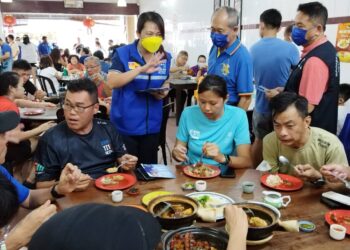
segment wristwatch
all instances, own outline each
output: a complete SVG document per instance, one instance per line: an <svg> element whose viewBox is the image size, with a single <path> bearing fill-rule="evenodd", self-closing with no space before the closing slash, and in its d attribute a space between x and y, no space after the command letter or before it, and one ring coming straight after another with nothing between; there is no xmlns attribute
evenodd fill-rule
<svg viewBox="0 0 350 250"><path fill-rule="evenodd" d="M228 164L229 166L230 160L230 156L227 154L223 155L225 156L225 162L222 163L222 164L227 166Z"/></svg>
<svg viewBox="0 0 350 250"><path fill-rule="evenodd" d="M61 198L65 196L65 195L57 193L57 190L56 192L55 187L59 184L56 184L52 187L51 192L52 197L58 199L56 198Z"/></svg>
<svg viewBox="0 0 350 250"><path fill-rule="evenodd" d="M325 180L321 177L322 178L316 179L318 180L311 181L312 184L317 187L320 187L326 184Z"/></svg>

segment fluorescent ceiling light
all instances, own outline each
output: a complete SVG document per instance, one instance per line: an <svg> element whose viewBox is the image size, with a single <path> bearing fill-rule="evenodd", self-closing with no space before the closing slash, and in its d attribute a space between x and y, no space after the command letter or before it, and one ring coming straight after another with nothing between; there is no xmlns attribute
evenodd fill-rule
<svg viewBox="0 0 350 250"><path fill-rule="evenodd" d="M13 1L11 0L1 0L1 2L7 3L11 3Z"/></svg>
<svg viewBox="0 0 350 250"><path fill-rule="evenodd" d="M118 0L117 4L119 8L120 7L126 7L127 5L127 4L126 0Z"/></svg>

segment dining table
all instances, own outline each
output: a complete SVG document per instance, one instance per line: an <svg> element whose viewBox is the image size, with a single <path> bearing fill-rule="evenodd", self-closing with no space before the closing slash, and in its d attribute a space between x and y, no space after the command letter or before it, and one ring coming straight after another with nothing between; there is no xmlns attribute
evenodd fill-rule
<svg viewBox="0 0 350 250"><path fill-rule="evenodd" d="M290 195L291 201L287 207L280 209L281 215L281 220L307 220L313 222L316 226L315 231L309 233L299 232L287 232L282 230L273 232L273 238L269 241L261 245L247 246L248 249L346 249L350 249L350 238L348 235L343 241L337 241L330 238L329 233L329 226L325 221L325 213L332 210L319 201L322 193L330 190L326 185L318 189L310 183L304 182L303 188L299 190L291 192L282 192L283 195ZM111 195L111 191L106 191L96 188L93 182L90 185L87 190L80 192L74 192L60 199L55 200L59 211L63 210L79 204L90 203L98 203L109 204L114 206L127 205L142 205L142 197L148 193L155 191L163 190L173 192L177 194L187 194L194 191L183 191L180 185L186 182L190 182L194 183L197 180L185 175L182 170L182 167L176 166L171 167L177 177L173 179L160 179L149 181L139 181L133 186L139 189L140 193L136 196L130 195L124 190L123 200L119 203L112 202ZM260 183L262 172L252 169L241 170L236 170L236 178L225 178L217 177L210 179L206 179L207 183L207 191L216 192L226 195L234 200L234 202L242 202L250 200L259 201L263 201L263 196L262 191L271 190ZM225 219L214 223L208 223L196 221L195 226L209 227L224 230ZM249 181L255 183L255 188L253 194L246 194L242 192L242 182Z"/></svg>
<svg viewBox="0 0 350 250"><path fill-rule="evenodd" d="M22 120L39 121L46 121L57 120L57 114L56 116L57 110L60 108L56 107L51 107L53 108L19 108L20 113L20 117ZM32 114L29 115L25 113L27 112L31 112L34 111ZM42 112L42 113L40 112L41 110Z"/></svg>
<svg viewBox="0 0 350 250"><path fill-rule="evenodd" d="M185 102L182 100L182 96L181 92L184 90L193 90L197 89L197 80L194 78L191 78L187 79L169 79L170 88L175 89L175 105L176 125L178 125L181 115L182 112L184 108L183 103Z"/></svg>

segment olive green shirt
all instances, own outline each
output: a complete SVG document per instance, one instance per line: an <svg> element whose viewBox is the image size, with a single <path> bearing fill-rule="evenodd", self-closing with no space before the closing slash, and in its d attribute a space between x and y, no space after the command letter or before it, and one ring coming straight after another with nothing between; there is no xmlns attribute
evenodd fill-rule
<svg viewBox="0 0 350 250"><path fill-rule="evenodd" d="M283 145L278 139L275 132L272 132L264 137L263 142L263 159L268 162L272 166L282 166L278 162L278 157L282 155L286 157L292 165L305 164L309 164L318 170L324 165L333 163L349 166L344 148L340 140L336 136L325 130L315 127L310 127L311 130L309 139L306 144L298 149ZM289 169L288 173L292 173L292 169Z"/></svg>

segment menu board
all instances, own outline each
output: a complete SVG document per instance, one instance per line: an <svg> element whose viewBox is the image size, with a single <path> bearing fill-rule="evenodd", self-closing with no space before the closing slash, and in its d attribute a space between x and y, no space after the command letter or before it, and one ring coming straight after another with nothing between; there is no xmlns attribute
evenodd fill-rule
<svg viewBox="0 0 350 250"><path fill-rule="evenodd" d="M342 62L350 63L350 23L342 23L338 25L337 37L336 38L336 49L338 53L337 54L341 63Z"/></svg>

